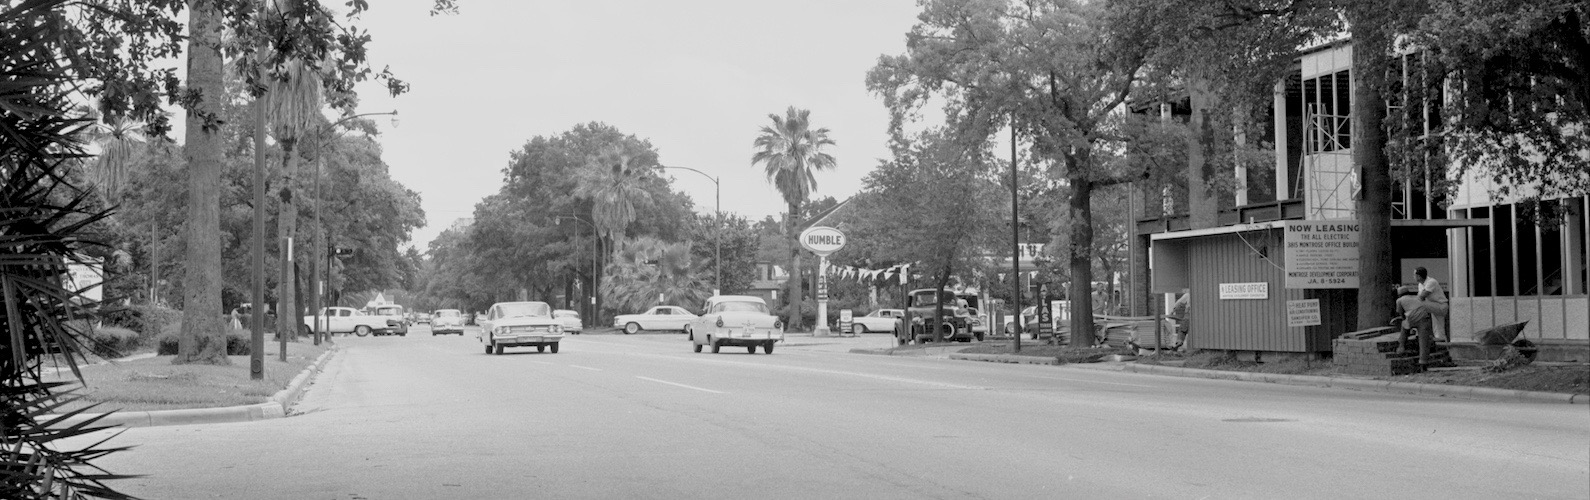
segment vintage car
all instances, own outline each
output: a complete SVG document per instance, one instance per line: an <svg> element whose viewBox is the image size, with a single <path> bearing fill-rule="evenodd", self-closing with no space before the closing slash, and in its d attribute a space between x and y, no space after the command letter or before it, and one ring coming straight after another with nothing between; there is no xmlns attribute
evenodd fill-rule
<svg viewBox="0 0 1590 500"><path fill-rule="evenodd" d="M573 334L580 334L583 330L583 321L580 315L576 310L553 310L553 317L561 321L565 332Z"/></svg>
<svg viewBox="0 0 1590 500"><path fill-rule="evenodd" d="M945 290L941 295L935 288L913 290L908 296L908 304L906 310L911 322L910 326L895 335L901 345L913 342L922 342L939 340L969 342L974 339L981 340L983 334L973 333L971 311L964 301L956 296L951 290ZM943 314L939 322L940 333L936 335L932 330L933 316L940 308L941 303Z"/></svg>
<svg viewBox="0 0 1590 500"><path fill-rule="evenodd" d="M896 326L904 316L904 311L900 309L878 309L864 316L853 318L853 333L894 332Z"/></svg>
<svg viewBox="0 0 1590 500"><path fill-rule="evenodd" d="M748 353L754 354L757 346L761 346L766 354L772 354L775 343L783 339L783 326L779 318L771 314L765 301L759 297L749 296L715 296L708 299L704 313L689 324L688 337L693 346L695 352L701 352L703 346L710 346L713 353L718 353L721 346L745 346Z"/></svg>
<svg viewBox="0 0 1590 500"><path fill-rule="evenodd" d="M463 313L456 309L440 309L433 312L431 327L432 335L451 334L457 334L462 336L464 332L464 320Z"/></svg>
<svg viewBox="0 0 1590 500"><path fill-rule="evenodd" d="M318 316L306 316L302 319L304 325L322 333L336 334L341 333L346 334L351 333L361 336L367 336L374 332L387 328L387 320L383 317L368 315L361 311L347 307L328 307L322 309Z"/></svg>
<svg viewBox="0 0 1590 500"><path fill-rule="evenodd" d="M545 352L549 347L552 353L557 353L564 334L561 321L553 318L551 306L544 302L505 302L493 304L481 319L477 320L482 328L479 337L487 354L502 354L505 347L535 346L538 352Z"/></svg>
<svg viewBox="0 0 1590 500"><path fill-rule="evenodd" d="M376 335L394 335L407 336L409 322L402 305L386 304L369 308L368 315L385 318L385 323L382 327L375 330Z"/></svg>
<svg viewBox="0 0 1590 500"><path fill-rule="evenodd" d="M652 307L644 313L618 315L614 317L613 326L622 329L625 334L633 334L643 330L664 330L683 331L687 330L687 326L696 320L697 316L681 307L664 305Z"/></svg>

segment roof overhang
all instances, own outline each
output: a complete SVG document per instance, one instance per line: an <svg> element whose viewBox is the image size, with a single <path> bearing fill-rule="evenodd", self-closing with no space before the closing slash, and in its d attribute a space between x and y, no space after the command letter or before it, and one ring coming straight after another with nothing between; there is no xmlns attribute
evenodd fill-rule
<svg viewBox="0 0 1590 500"><path fill-rule="evenodd" d="M1287 221L1281 220L1226 226L1211 228L1163 233L1157 233L1150 235L1151 241L1169 240L1218 235L1283 228Z"/></svg>

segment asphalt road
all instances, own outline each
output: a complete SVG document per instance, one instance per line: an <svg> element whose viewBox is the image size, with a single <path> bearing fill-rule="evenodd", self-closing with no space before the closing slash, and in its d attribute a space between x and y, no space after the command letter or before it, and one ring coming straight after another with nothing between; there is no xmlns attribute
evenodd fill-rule
<svg viewBox="0 0 1590 500"><path fill-rule="evenodd" d="M405 337L336 338L342 348L290 418L243 423L130 429L110 443L137 447L96 462L114 472L149 475L115 483L127 492L150 498L735 498L1590 498L1590 411L1581 405L1485 402L1241 382L1154 376L1077 368L849 354L849 347L886 347L888 337L834 338L791 337L771 355L727 348L723 354L693 353L681 334L583 335L566 339L559 355L512 348L503 356L486 355L473 335L433 337L421 326Z"/></svg>

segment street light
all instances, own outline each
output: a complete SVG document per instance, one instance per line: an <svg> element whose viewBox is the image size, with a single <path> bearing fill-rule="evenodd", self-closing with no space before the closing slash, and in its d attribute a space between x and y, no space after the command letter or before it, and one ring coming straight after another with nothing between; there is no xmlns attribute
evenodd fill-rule
<svg viewBox="0 0 1590 500"><path fill-rule="evenodd" d="M715 232L715 283L714 296L721 294L721 237L722 230L721 195L721 188L720 179L693 168L678 166L660 166L660 168L667 169L679 169L691 171L697 173L706 177L714 183L715 187L715 207L716 219L719 226Z"/></svg>
<svg viewBox="0 0 1590 500"><path fill-rule="evenodd" d="M316 169L314 181L315 199L315 221L317 242L315 248L328 249L325 231L321 221L321 187L324 135L342 124L361 117L387 115L393 116L394 125L398 111L394 110L389 112L377 112L349 115L317 130L316 135ZM320 275L322 271L317 261L311 261L311 278L315 285L311 289L311 306L314 319L312 330L315 345L320 345L322 340L320 329L322 308L320 302L324 298L321 289L323 285ZM325 273L329 279L330 263L330 256L328 251ZM327 328L329 334L329 317Z"/></svg>
<svg viewBox="0 0 1590 500"><path fill-rule="evenodd" d="M587 301L589 306L594 307L594 299L596 291L596 274L598 273L597 256L597 249L594 243L591 254L592 266L592 286L590 290L587 290L587 296L593 298ZM560 225L562 220L568 219L589 225L593 230L593 237L598 236L600 232L596 226L590 222L574 216L555 215L554 218L554 223ZM594 321L598 313L593 309L587 309L587 317ZM575 233L576 244L578 244L579 237L578 230L578 224L575 227Z"/></svg>

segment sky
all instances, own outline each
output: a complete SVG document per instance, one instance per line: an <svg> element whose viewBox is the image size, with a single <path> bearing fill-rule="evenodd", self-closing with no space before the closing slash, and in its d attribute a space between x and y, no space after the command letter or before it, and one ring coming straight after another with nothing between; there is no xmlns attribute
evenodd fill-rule
<svg viewBox="0 0 1590 500"><path fill-rule="evenodd" d="M837 169L818 174L814 199L830 195L841 200L860 191L862 178L887 156L887 111L880 98L866 90L865 77L881 55L901 55L918 10L914 0L809 0L795 3L748 0L588 0L560 1L461 0L459 14L430 17L431 0L379 0L357 23L372 36L367 59L375 70L387 67L413 87L394 99L377 83L361 85L359 113L398 110L396 124L378 116L385 159L394 179L420 194L429 225L414 232L411 243L424 252L429 242L459 218L471 216L476 203L499 190L510 153L537 136L555 136L581 123L602 122L652 143L663 165L691 167L721 179L722 211L756 220L781 213L787 208L759 165L751 165L752 143L762 126L791 106L810 110L812 126L829 128ZM706 176L683 170L666 170L676 189L692 197L699 212L713 211L714 185Z"/></svg>

